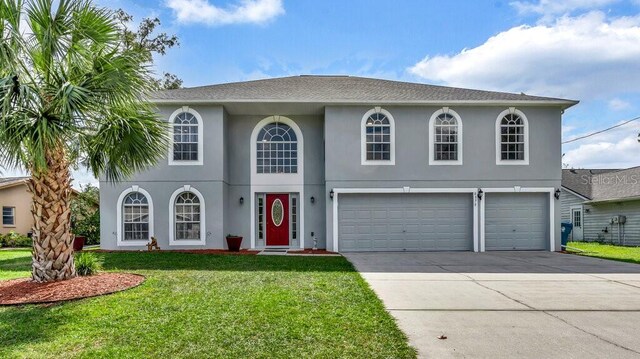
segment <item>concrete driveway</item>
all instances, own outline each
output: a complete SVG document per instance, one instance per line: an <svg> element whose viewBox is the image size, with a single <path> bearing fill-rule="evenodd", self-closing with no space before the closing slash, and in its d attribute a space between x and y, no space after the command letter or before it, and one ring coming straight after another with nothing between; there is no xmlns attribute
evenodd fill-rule
<svg viewBox="0 0 640 359"><path fill-rule="evenodd" d="M482 253L454 252L432 253L350 253L344 255L351 261L381 299L390 313L397 319L400 327L408 336L412 345L418 349L420 357L443 358L640 358L640 265L548 252L498 252ZM443 334L447 339L436 339Z"/></svg>

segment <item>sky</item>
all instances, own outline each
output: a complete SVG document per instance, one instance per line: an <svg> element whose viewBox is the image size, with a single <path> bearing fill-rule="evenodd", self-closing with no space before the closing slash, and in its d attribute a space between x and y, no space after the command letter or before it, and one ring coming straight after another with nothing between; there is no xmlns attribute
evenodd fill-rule
<svg viewBox="0 0 640 359"><path fill-rule="evenodd" d="M580 100L580 104L564 112L562 125L563 139L569 140L640 116L640 0L523 0L517 1L448 0L321 0L96 0L98 4L115 9L121 8L134 16L134 23L145 17L158 17L162 23L160 31L176 34L180 40L180 46L155 59L157 73L171 72L183 79L186 87L273 77L307 74L341 74L556 97ZM640 120L602 134L563 145L563 166L573 168L622 168L640 165ZM96 182L87 172L74 172L76 183Z"/></svg>

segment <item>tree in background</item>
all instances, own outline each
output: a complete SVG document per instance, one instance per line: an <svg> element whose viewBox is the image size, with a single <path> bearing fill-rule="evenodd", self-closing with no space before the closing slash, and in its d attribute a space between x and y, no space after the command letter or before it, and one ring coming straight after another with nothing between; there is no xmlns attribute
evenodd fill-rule
<svg viewBox="0 0 640 359"><path fill-rule="evenodd" d="M33 197L32 213L34 217L32 267L32 278L39 282L67 279L75 276L71 229L71 183L70 168L82 161L95 176L102 175L107 181L119 181L156 163L166 153L168 141L166 122L160 119L153 105L145 100L156 87L151 74L148 54L127 44L112 11L95 6L90 0L56 0L57 8L51 0L0 0L0 130L0 165L10 168L25 168L31 175L28 185Z"/></svg>
<svg viewBox="0 0 640 359"><path fill-rule="evenodd" d="M100 244L100 238L99 187L88 184L72 197L70 205L71 207L71 226L73 235L78 236L83 236L87 238L86 244Z"/></svg>
<svg viewBox="0 0 640 359"><path fill-rule="evenodd" d="M127 13L124 10L120 9L115 12L115 19L119 22L122 33L123 40L126 46L134 51L138 51L146 56L147 62L152 63L154 54L161 55L165 55L167 50L175 46L179 46L179 41L176 35L169 35L164 32L156 34L155 29L161 25L159 18L143 18L136 31L132 31L126 26L133 21L133 16ZM163 77L155 81L156 87L162 89L176 89L182 86L183 81L174 74L164 73Z"/></svg>

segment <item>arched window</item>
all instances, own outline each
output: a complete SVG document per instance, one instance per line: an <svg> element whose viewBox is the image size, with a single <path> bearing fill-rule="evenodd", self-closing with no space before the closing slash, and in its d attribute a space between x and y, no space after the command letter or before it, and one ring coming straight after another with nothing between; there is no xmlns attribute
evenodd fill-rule
<svg viewBox="0 0 640 359"><path fill-rule="evenodd" d="M187 240L188 241L200 241L201 237L201 206L199 197L195 194L191 192L183 192L176 197L175 202L175 241Z"/></svg>
<svg viewBox="0 0 640 359"><path fill-rule="evenodd" d="M188 107L184 107L174 112L170 118L170 122L172 127L172 145L169 160L169 165L195 165L202 164L203 135L202 130L202 121L198 113Z"/></svg>
<svg viewBox="0 0 640 359"><path fill-rule="evenodd" d="M149 203L147 197L143 194L139 192L132 192L127 195L123 201L123 226L123 240L127 241L136 240L141 240L148 241L150 237L149 232Z"/></svg>
<svg viewBox="0 0 640 359"><path fill-rule="evenodd" d="M395 156L394 152L395 146L394 121L390 113L380 108L376 108L367 112L363 118L362 129L362 164L395 164Z"/></svg>
<svg viewBox="0 0 640 359"><path fill-rule="evenodd" d="M258 133L256 147L256 165L257 173L298 173L298 143L296 134L292 128L287 124L276 122L265 125Z"/></svg>
<svg viewBox="0 0 640 359"><path fill-rule="evenodd" d="M496 135L497 139L496 150L496 156L497 164L528 164L528 122L525 115L520 111L512 108L501 113L497 120L496 127Z"/></svg>
<svg viewBox="0 0 640 359"><path fill-rule="evenodd" d="M429 139L430 145L430 165L458 165L462 164L462 123L458 114L446 107L435 112L432 116L429 122L430 135Z"/></svg>
<svg viewBox="0 0 640 359"><path fill-rule="evenodd" d="M154 211L152 198L148 192L136 184L123 190L118 197L116 213L117 220L117 230L116 234L118 246L140 246L145 245L154 234Z"/></svg>

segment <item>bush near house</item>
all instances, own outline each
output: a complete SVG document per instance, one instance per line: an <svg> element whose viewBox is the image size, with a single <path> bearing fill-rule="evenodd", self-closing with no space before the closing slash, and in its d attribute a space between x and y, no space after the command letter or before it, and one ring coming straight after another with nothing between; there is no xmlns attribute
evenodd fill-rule
<svg viewBox="0 0 640 359"><path fill-rule="evenodd" d="M4 234L0 234L0 247L32 247L32 239L24 235L17 233L13 231L8 232L10 233Z"/></svg>

